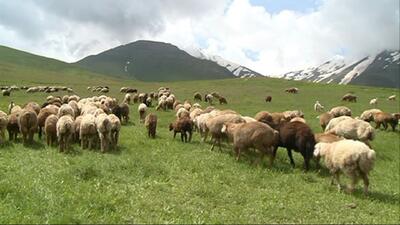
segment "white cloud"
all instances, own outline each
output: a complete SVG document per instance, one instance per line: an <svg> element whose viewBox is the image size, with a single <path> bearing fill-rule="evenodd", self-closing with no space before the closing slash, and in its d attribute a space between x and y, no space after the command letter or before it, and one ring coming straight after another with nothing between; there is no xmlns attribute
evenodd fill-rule
<svg viewBox="0 0 400 225"><path fill-rule="evenodd" d="M399 0L324 0L314 11L298 12L287 10L272 14L262 7L253 5L247 0L196 1L152 0L147 1L99 0L94 4L89 0L53 1L36 0L14 1L0 0L0 44L23 49L39 54L71 62L90 54L97 53L116 46L140 39L148 39L169 42L183 48L204 47L206 52L219 55L229 60L246 66L264 74L276 74L315 65L329 59L338 54L344 54L350 60L385 49L399 49Z"/></svg>

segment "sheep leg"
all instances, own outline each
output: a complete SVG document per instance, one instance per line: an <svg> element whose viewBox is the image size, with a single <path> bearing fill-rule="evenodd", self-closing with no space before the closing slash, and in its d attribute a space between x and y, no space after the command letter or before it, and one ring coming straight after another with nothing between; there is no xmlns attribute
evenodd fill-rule
<svg viewBox="0 0 400 225"><path fill-rule="evenodd" d="M213 143L210 150L213 150L215 145L217 141L214 137L213 142Z"/></svg>
<svg viewBox="0 0 400 225"><path fill-rule="evenodd" d="M51 140L51 139L50 135L46 135L46 138L47 146L50 146Z"/></svg>
<svg viewBox="0 0 400 225"><path fill-rule="evenodd" d="M331 184L335 184L336 183L339 193L341 190L340 179L340 175L338 171L336 172L334 172L332 177Z"/></svg>
<svg viewBox="0 0 400 225"><path fill-rule="evenodd" d="M177 132L175 130L174 133L173 137L175 140L176 134Z"/></svg>
<svg viewBox="0 0 400 225"><path fill-rule="evenodd" d="M351 174L351 179L349 180L351 180L349 185L348 186L346 190L347 193L353 193L355 188L356 182L357 184L357 179L354 173L352 176Z"/></svg>
<svg viewBox="0 0 400 225"><path fill-rule="evenodd" d="M239 161L241 152L240 148L236 147L234 147L234 149L236 153L236 161Z"/></svg>
<svg viewBox="0 0 400 225"><path fill-rule="evenodd" d="M81 148L84 149L85 149L85 144L84 146L85 139L86 138L82 136L81 139Z"/></svg>
<svg viewBox="0 0 400 225"><path fill-rule="evenodd" d="M288 156L290 160L290 163L294 169L295 165L292 155L292 153L291 149L287 149Z"/></svg>
<svg viewBox="0 0 400 225"><path fill-rule="evenodd" d="M384 131L385 130L387 130L388 126L387 122L383 122Z"/></svg>
<svg viewBox="0 0 400 225"><path fill-rule="evenodd" d="M189 131L189 142L191 142L192 136L192 131Z"/></svg>
<svg viewBox="0 0 400 225"><path fill-rule="evenodd" d="M115 137L114 146L116 149L116 147L118 143L119 135L119 131L117 131L116 133L115 131Z"/></svg>
<svg viewBox="0 0 400 225"><path fill-rule="evenodd" d="M367 195L368 193L369 179L367 174L363 172L361 174L364 184L364 195Z"/></svg>
<svg viewBox="0 0 400 225"><path fill-rule="evenodd" d="M9 130L9 141L12 141L13 139L13 132L10 132Z"/></svg>
<svg viewBox="0 0 400 225"><path fill-rule="evenodd" d="M42 137L42 128L40 125L39 127L38 136L40 140Z"/></svg>

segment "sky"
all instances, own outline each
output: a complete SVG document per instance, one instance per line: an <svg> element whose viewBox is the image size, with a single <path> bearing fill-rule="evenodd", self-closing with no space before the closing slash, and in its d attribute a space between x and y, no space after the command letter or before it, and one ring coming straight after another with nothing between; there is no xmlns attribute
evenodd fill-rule
<svg viewBox="0 0 400 225"><path fill-rule="evenodd" d="M276 75L317 65L338 56L350 61L387 49L392 50L399 50L400 1L396 0L225 0L132 0L128 1L122 0L0 0L0 44L68 62L74 62L92 54L97 54L110 48L138 40L148 40L161 41L173 44L184 50L191 52L200 49L208 54L217 55L266 75Z"/></svg>

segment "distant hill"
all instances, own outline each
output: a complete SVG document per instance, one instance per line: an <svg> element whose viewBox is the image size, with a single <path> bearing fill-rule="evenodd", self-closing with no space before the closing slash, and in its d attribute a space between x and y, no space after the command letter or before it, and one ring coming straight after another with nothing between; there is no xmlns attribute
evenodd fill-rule
<svg viewBox="0 0 400 225"><path fill-rule="evenodd" d="M233 78L232 73L227 69L210 60L200 59L193 56L171 44L161 42L147 41L141 40L105 51L99 54L86 57L75 64L94 72L116 76L120 76L145 81L163 81L186 80L197 80L214 79Z"/></svg>
<svg viewBox="0 0 400 225"><path fill-rule="evenodd" d="M316 67L312 67L302 70L285 73L280 77L286 79L307 81L319 83L328 83L351 84L371 86L375 86L396 88L400 88L400 51L390 51L386 50L374 55L366 56L354 62L347 64L343 57L337 57Z"/></svg>

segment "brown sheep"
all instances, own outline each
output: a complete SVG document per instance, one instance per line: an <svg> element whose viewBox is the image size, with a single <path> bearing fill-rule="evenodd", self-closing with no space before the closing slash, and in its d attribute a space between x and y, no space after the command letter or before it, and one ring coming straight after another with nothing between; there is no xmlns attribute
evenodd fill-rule
<svg viewBox="0 0 400 225"><path fill-rule="evenodd" d="M6 140L5 133L6 128L8 123L8 117L6 113L0 110L0 144L1 144Z"/></svg>
<svg viewBox="0 0 400 225"><path fill-rule="evenodd" d="M148 132L148 137L155 138L156 134L157 120L157 115L151 113L147 115L145 119L145 126Z"/></svg>
<svg viewBox="0 0 400 225"><path fill-rule="evenodd" d="M240 154L243 151L245 151L249 148L254 148L260 151L261 155L260 157L261 162L265 154L269 155L270 159L270 166L272 166L275 157L274 152L274 147L278 144L279 140L279 133L266 124L256 121L255 122L243 123L227 123L222 127L221 132L225 133L233 139L233 147L236 154L236 160L239 160Z"/></svg>
<svg viewBox="0 0 400 225"><path fill-rule="evenodd" d="M304 159L304 167L306 171L309 169L309 162L312 158L315 144L315 139L314 134L311 129L307 124L300 122L294 121L296 122L288 122L282 123L279 127L279 144L278 146L286 148L292 167L296 167L293 159L291 150L301 153ZM277 146L274 151L274 155L276 154Z"/></svg>
<svg viewBox="0 0 400 225"><path fill-rule="evenodd" d="M349 94L345 94L342 98L342 101L355 102L357 102L357 96L356 96L352 94L348 93Z"/></svg>
<svg viewBox="0 0 400 225"><path fill-rule="evenodd" d="M257 113L254 117L257 121L262 122L267 124L271 122L272 120L272 118L271 113L270 113L267 111L261 111Z"/></svg>
<svg viewBox="0 0 400 225"><path fill-rule="evenodd" d="M38 119L38 126L39 130L38 131L38 136L40 140L42 136L42 130L45 125L45 122L48 116L49 117L51 115L57 115L58 111L58 107L54 108L55 107L46 107L41 109L37 117Z"/></svg>
<svg viewBox="0 0 400 225"><path fill-rule="evenodd" d="M176 137L176 133L181 133L181 141L184 142L188 142L187 133L189 133L189 142L191 141L193 128L193 121L189 118L185 117L183 118L177 119L174 123L170 123L169 128L170 131L174 130L174 138Z"/></svg>
<svg viewBox="0 0 400 225"><path fill-rule="evenodd" d="M299 89L295 87L290 87L292 88L287 88L285 91L285 92L290 93L297 94L299 90Z"/></svg>
<svg viewBox="0 0 400 225"><path fill-rule="evenodd" d="M59 145L60 152L68 151L71 141L72 141L75 129L74 126L73 117L70 115L65 115L61 117L60 117L56 125L57 130L57 134Z"/></svg>
<svg viewBox="0 0 400 225"><path fill-rule="evenodd" d="M194 100L197 100L202 101L202 97L200 93L198 92L197 91L194 95Z"/></svg>
<svg viewBox="0 0 400 225"><path fill-rule="evenodd" d="M41 108L39 104L35 102L30 102L26 104L23 107L24 109L28 109L34 111L36 114L37 116L39 113Z"/></svg>
<svg viewBox="0 0 400 225"><path fill-rule="evenodd" d="M56 143L57 139L57 129L56 124L57 126L58 117L54 114L50 114L45 120L44 126L44 130L46 137L46 141L48 146L51 146Z"/></svg>
<svg viewBox="0 0 400 225"><path fill-rule="evenodd" d="M219 99L219 103L222 105L223 104L227 104L227 102L226 98L221 96Z"/></svg>
<svg viewBox="0 0 400 225"><path fill-rule="evenodd" d="M330 120L334 118L332 114L328 112L324 113L319 116L319 119L320 125L323 131L324 131L326 127L329 123Z"/></svg>
<svg viewBox="0 0 400 225"><path fill-rule="evenodd" d="M212 137L213 143L211 147L211 150L213 150L215 145L218 143L219 148L221 151L221 140L227 136L221 132L221 130L224 124L229 122L234 123L243 123L247 122L239 115L235 114L228 113L230 114L221 114L214 117L206 121L206 126Z"/></svg>
<svg viewBox="0 0 400 225"><path fill-rule="evenodd" d="M396 118L393 114L382 112L378 112L373 115L374 123L375 121L376 125L375 129L379 129L382 123L385 131L386 130L387 130L389 123L391 126L393 131L395 131L395 129L398 123L398 118Z"/></svg>
<svg viewBox="0 0 400 225"><path fill-rule="evenodd" d="M9 134L9 139L10 141L14 140L16 141L20 130L19 129L18 121L19 113L20 112L15 112L8 115L8 119L7 130Z"/></svg>
<svg viewBox="0 0 400 225"><path fill-rule="evenodd" d="M29 109L23 109L21 113L18 118L18 125L23 136L23 142L24 144L31 143L33 142L33 138L34 134L37 130L38 125L37 114L28 108Z"/></svg>
<svg viewBox="0 0 400 225"><path fill-rule="evenodd" d="M271 102L272 100L272 96L266 96L265 101L267 102Z"/></svg>

